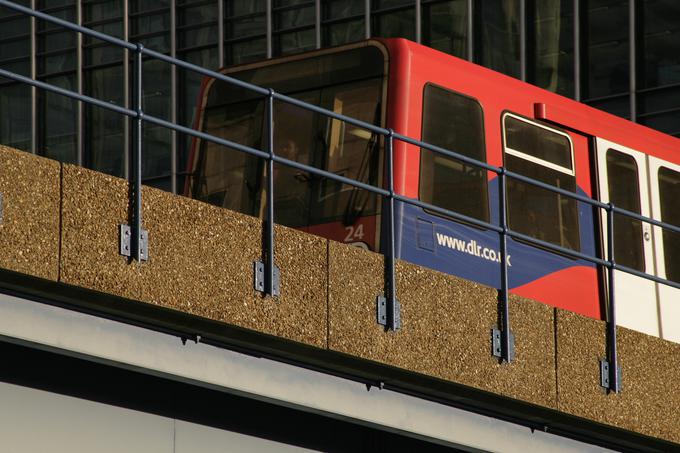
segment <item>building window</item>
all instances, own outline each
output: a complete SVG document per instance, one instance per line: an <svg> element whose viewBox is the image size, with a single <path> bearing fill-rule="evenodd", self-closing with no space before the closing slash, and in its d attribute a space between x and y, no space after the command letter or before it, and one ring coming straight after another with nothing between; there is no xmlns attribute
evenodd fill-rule
<svg viewBox="0 0 680 453"><path fill-rule="evenodd" d="M85 149L88 153L84 156L87 167L116 176L123 176L125 172L125 119L121 114L90 105L85 105ZM119 106L126 106L128 101L125 97L126 85L124 70L125 51L119 47L85 35L84 40L84 58L85 94ZM123 0L89 0L83 2L84 26L120 38L124 38L124 31Z"/></svg>
<svg viewBox="0 0 680 453"><path fill-rule="evenodd" d="M77 142L77 101L61 95L42 90L37 90L38 117L43 121L38 121L37 152L48 157L64 162L77 162L78 155ZM42 20L37 20L37 53L36 58L38 79L45 82L74 92L78 91L76 76L77 54L77 33ZM76 8L74 0L61 1L61 6L55 6L54 2L42 1L37 3L37 7L43 12L71 22L75 22Z"/></svg>
<svg viewBox="0 0 680 453"><path fill-rule="evenodd" d="M504 155L506 169L513 172L571 192L576 192L576 181L573 160L573 152L571 140L567 134L527 120L511 114L506 114L503 119ZM576 200L539 187L516 180L510 177L507 182L508 224L511 229L540 240L575 250L580 250L578 215Z"/></svg>
<svg viewBox="0 0 680 453"><path fill-rule="evenodd" d="M482 107L477 100L428 84L424 89L422 135L422 141L466 156L481 161L486 160ZM457 159L449 157L421 148L421 164L419 188L420 199L425 202L487 222L489 218L486 170L476 166L466 164Z"/></svg>
<svg viewBox="0 0 680 453"><path fill-rule="evenodd" d="M643 0L640 5L640 14L638 21L642 43L638 47L640 53L638 60L641 65L638 75L638 112L636 120L645 125L675 136L680 136L680 86L680 23L677 19L680 15L680 2L668 0Z"/></svg>
<svg viewBox="0 0 680 453"><path fill-rule="evenodd" d="M0 143L27 151L31 150L31 87L8 79L0 78L0 112L4 112L0 117ZM30 32L31 28L29 17L11 10L0 7L0 47L2 51L0 55L0 68L26 76L31 76L31 61L30 57L31 37ZM26 0L16 1L23 6L30 6L30 2ZM6 114L11 111L11 115Z"/></svg>
<svg viewBox="0 0 680 453"><path fill-rule="evenodd" d="M609 148L606 155L607 167L608 190L610 201L614 206L637 214L641 213L639 188L638 167L635 159L631 156ZM617 263L627 267L641 271L645 270L643 246L642 221L626 216L614 214L614 258Z"/></svg>
<svg viewBox="0 0 680 453"><path fill-rule="evenodd" d="M177 58L199 66L214 70L218 69L219 64L218 47L218 13L217 2L201 0L176 0L177 22L176 36ZM178 68L177 77L178 120L181 125L188 127L195 127L196 115L196 107L203 76L193 71ZM177 134L178 167L177 184L178 188L184 187L190 149L191 149L192 137L182 134Z"/></svg>
<svg viewBox="0 0 680 453"><path fill-rule="evenodd" d="M442 1L422 1L422 18L423 22L422 29L422 43L428 46L449 54L462 58L467 58L467 23L468 17L467 0Z"/></svg>
<svg viewBox="0 0 680 453"><path fill-rule="evenodd" d="M267 57L267 45L266 4L265 0L248 1L244 0L226 1L224 5L225 23L225 66L253 61L262 60Z"/></svg>
<svg viewBox="0 0 680 453"><path fill-rule="evenodd" d="M491 69L520 79L520 14L519 1L477 0L475 4L476 14L476 24L475 28L477 36L476 40L475 61Z"/></svg>
<svg viewBox="0 0 680 453"><path fill-rule="evenodd" d="M169 54L171 49L170 36L170 0L162 0L151 2L140 0L129 0L130 10L130 39L158 52ZM171 190L171 133L169 129L145 122L143 129L144 151L143 150L142 176L144 184L150 185L166 190ZM157 59L145 58L143 62L143 109L145 113L168 120L172 119L172 111L171 80L172 66Z"/></svg>
<svg viewBox="0 0 680 453"><path fill-rule="evenodd" d="M315 18L315 2L308 0L273 0L273 7L272 42L274 54L279 55L293 54L315 49L316 45Z"/></svg>
<svg viewBox="0 0 680 453"><path fill-rule="evenodd" d="M573 1L544 0L533 3L532 17L533 21L533 32L530 38L532 40L530 48L533 52L531 56L528 81L538 86L565 96L574 96L574 45L573 28L574 24L573 9Z"/></svg>
<svg viewBox="0 0 680 453"><path fill-rule="evenodd" d="M630 117L629 92L630 87L629 30L629 6L627 0L585 0L584 7L586 15L585 22L586 28L584 52L584 60L581 66L584 71L583 84L583 97L587 103L595 107L623 117Z"/></svg>
<svg viewBox="0 0 680 453"><path fill-rule="evenodd" d="M377 37L400 37L415 41L415 13L414 2L411 0L371 0L371 35Z"/></svg>
<svg viewBox="0 0 680 453"><path fill-rule="evenodd" d="M332 0L322 1L322 46L333 46L361 40L365 38L365 3L360 1Z"/></svg>

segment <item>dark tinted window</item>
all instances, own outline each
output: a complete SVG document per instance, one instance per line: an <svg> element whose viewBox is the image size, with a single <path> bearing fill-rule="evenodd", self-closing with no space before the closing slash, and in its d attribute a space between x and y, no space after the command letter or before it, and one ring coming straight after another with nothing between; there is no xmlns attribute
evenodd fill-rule
<svg viewBox="0 0 680 453"><path fill-rule="evenodd" d="M586 19L585 30L587 34L585 49L584 79L583 93L585 98L595 98L627 92L629 88L629 0L586 0L580 7L585 11Z"/></svg>
<svg viewBox="0 0 680 453"><path fill-rule="evenodd" d="M412 0L372 0L371 5L372 12L371 17L372 22L371 29L372 36L381 37L401 37L415 41L415 11Z"/></svg>
<svg viewBox="0 0 680 453"><path fill-rule="evenodd" d="M422 137L423 141L440 147L485 162L485 150L482 108L476 100L454 93L432 85L426 85L424 93ZM444 156L425 149L421 149L420 198L427 203L482 220L488 220L488 205L486 172L478 167L465 164L459 160Z"/></svg>
<svg viewBox="0 0 680 453"><path fill-rule="evenodd" d="M506 148L510 148L514 150L559 166L569 170L573 169L572 164L571 149L568 138L565 136L509 116L505 120L505 126Z"/></svg>
<svg viewBox="0 0 680 453"><path fill-rule="evenodd" d="M384 57L380 50L372 46L233 73L230 76L284 93L299 99L369 123L381 124L381 104L384 70ZM368 131L278 100L274 105L274 147L277 155L373 185L379 185L380 159L377 137ZM314 176L285 165L274 164L275 222L293 227L301 227L341 221L350 226L360 215L374 215L377 211L376 198L347 185ZM221 206L256 216L263 212L264 163L261 159L204 141L199 144L192 189L194 197ZM202 131L258 149L265 149L267 132L264 120L265 104L262 96L222 82L215 82L208 91L202 125Z"/></svg>
<svg viewBox="0 0 680 453"><path fill-rule="evenodd" d="M528 59L528 81L538 86L565 96L573 96L574 90L573 80L574 76L574 2L555 0L542 0L528 3L527 8L532 10L529 14L534 13L527 19L533 22L533 33L529 33L530 44L527 51L534 57Z"/></svg>
<svg viewBox="0 0 680 453"><path fill-rule="evenodd" d="M477 22L474 27L476 37L475 61L489 68L514 77L520 78L520 1L477 0L473 3Z"/></svg>
<svg viewBox="0 0 680 453"><path fill-rule="evenodd" d="M572 152L571 144L565 135L538 125L510 116L505 116L504 123L506 141L505 148L505 165L508 170L571 192L576 192L576 179L573 171ZM567 248L579 250L580 246L577 204L575 200L536 186L508 178L507 185L508 213L508 223L511 229L529 236Z"/></svg>
<svg viewBox="0 0 680 453"><path fill-rule="evenodd" d="M422 6L422 18L423 22L422 29L422 42L429 47L463 58L467 58L467 41L468 43L467 28L468 13L467 6L467 0L450 0L452 1L425 3Z"/></svg>
<svg viewBox="0 0 680 453"><path fill-rule="evenodd" d="M678 209L678 205L680 198L680 173L661 166L658 173L660 201L661 209L661 221L680 227L680 209ZM680 234L669 230L664 229L663 234L664 256L665 262L666 278L680 283Z"/></svg>
<svg viewBox="0 0 680 453"><path fill-rule="evenodd" d="M607 152L607 166L608 188L610 202L615 206L635 213L640 214L640 198L638 178L638 168L635 159L631 156L609 148ZM614 257L616 262L624 266L643 271L645 267L644 262L642 228L641 221L626 216L614 214Z"/></svg>

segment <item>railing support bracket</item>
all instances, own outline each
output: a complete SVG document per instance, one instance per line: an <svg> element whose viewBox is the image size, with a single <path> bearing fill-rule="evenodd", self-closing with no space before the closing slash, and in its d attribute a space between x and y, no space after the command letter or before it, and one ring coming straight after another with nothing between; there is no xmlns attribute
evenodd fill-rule
<svg viewBox="0 0 680 453"><path fill-rule="evenodd" d="M131 257L132 243L132 231L130 226L122 223L119 227L120 235L120 254L127 257ZM148 231L143 229L140 231L140 244L139 244L141 260L144 261L148 261Z"/></svg>
<svg viewBox="0 0 680 453"><path fill-rule="evenodd" d="M255 261L254 264L254 289L259 292L266 292L266 287L265 282L266 278L265 265L262 261ZM280 270L278 266L274 265L273 270L272 297L278 297L280 294Z"/></svg>
<svg viewBox="0 0 680 453"><path fill-rule="evenodd" d="M493 328L491 332L492 344L492 356L500 358L505 359L509 362L513 361L515 357L515 345L514 336L512 332L509 333L509 350L505 355L503 349L502 330L497 328Z"/></svg>
<svg viewBox="0 0 680 453"><path fill-rule="evenodd" d="M600 359L600 377L601 379L600 384L603 388L615 393L620 393L622 390L621 381L622 383L622 370L620 365L615 366L613 371L610 362L606 359ZM612 388L612 379L614 371L616 373L618 380L618 388Z"/></svg>
<svg viewBox="0 0 680 453"><path fill-rule="evenodd" d="M387 330L398 331L401 327L400 306L399 300L395 299L393 304L389 304L387 298L381 295L377 297L376 305L377 307L377 323L386 327Z"/></svg>

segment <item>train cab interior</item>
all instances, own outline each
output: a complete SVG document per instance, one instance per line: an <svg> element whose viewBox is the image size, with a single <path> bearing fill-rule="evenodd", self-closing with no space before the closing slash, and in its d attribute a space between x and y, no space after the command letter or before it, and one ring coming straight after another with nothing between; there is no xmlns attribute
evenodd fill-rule
<svg viewBox="0 0 680 453"><path fill-rule="evenodd" d="M312 59L291 58L277 65L251 66L228 72L230 76L261 86L273 88L277 92L376 125L384 125L384 95L386 75L386 61L380 49L374 46L360 46L340 54L328 53ZM288 103L274 102L273 116L274 122L273 144L275 154L286 159L312 166L352 179L375 185L380 183L381 152L378 138L369 131ZM348 185L315 176L288 166L275 163L274 174L275 219L277 223L300 229L337 223L353 225L357 218L377 215L378 199ZM193 198L254 216L263 215L264 205L265 168L263 159L228 150L211 142L203 141L197 144L190 191ZM262 96L223 82L211 80L205 86L201 121L203 131L258 149L266 149L268 133L265 119L266 103ZM367 247L375 248L374 242Z"/></svg>

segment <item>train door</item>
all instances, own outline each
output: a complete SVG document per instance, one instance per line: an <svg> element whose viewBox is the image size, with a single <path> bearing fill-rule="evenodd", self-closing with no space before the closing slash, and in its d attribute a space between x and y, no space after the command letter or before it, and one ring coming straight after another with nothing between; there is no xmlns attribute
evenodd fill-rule
<svg viewBox="0 0 680 453"><path fill-rule="evenodd" d="M601 139L597 138L598 181L601 201L613 204L618 207L651 218L646 156L641 152ZM616 303L616 316L618 324L650 335L659 336L659 313L656 294L656 286L654 282L622 271L615 271L614 280ZM649 224L621 215L614 215L614 257L617 264L654 275L654 253L651 235L651 228ZM604 246L607 250L607 214L603 209L602 216Z"/></svg>
<svg viewBox="0 0 680 453"><path fill-rule="evenodd" d="M680 211L677 204L680 199L680 165L672 164L653 157L649 157L650 188L652 203L652 215L654 219L675 225L680 226ZM655 249L657 276L676 282L680 282L680 234L658 227L653 227L653 236ZM680 342L680 290L664 284L657 283L657 289L659 302L661 337L671 341Z"/></svg>

